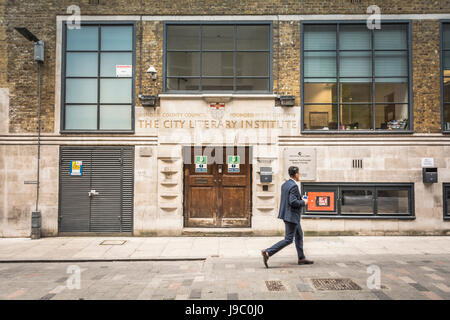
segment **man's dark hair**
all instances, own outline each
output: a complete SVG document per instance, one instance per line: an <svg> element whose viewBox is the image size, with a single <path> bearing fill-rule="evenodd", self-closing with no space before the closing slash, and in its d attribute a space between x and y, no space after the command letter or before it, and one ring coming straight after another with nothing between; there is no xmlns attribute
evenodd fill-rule
<svg viewBox="0 0 450 320"><path fill-rule="evenodd" d="M297 173L299 172L299 168L296 166L291 166L288 168L288 172L290 177L294 177L296 174Z"/></svg>

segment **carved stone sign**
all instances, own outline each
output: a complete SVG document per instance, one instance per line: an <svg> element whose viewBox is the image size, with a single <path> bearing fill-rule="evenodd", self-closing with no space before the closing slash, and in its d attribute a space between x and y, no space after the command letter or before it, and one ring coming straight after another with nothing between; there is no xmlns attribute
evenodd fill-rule
<svg viewBox="0 0 450 320"><path fill-rule="evenodd" d="M288 169L291 166L295 166L299 167L300 181L312 181L316 180L316 149L312 148L304 148L300 147L296 148L284 148L284 177L289 180Z"/></svg>
<svg viewBox="0 0 450 320"><path fill-rule="evenodd" d="M206 129L258 129L262 130L279 129L297 129L299 124L295 113L258 112L228 112L223 110L226 108L221 107L217 108L209 108L210 113L202 112L176 112L146 113L145 115L137 116L137 120L136 124L139 129L193 129L197 128Z"/></svg>

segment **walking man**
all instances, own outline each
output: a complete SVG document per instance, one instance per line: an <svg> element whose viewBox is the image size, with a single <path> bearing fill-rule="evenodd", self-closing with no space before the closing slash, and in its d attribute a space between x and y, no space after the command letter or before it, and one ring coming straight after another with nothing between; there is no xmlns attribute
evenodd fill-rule
<svg viewBox="0 0 450 320"><path fill-rule="evenodd" d="M278 218L283 220L285 224L285 239L282 240L275 244L271 247L262 251L263 261L267 269L268 267L268 259L277 252L293 242L294 238L298 256L298 265L307 264L311 264L314 262L306 259L303 250L303 236L300 221L300 213L302 208L305 207L305 201L301 199L300 193L296 181L299 181L299 168L295 166L290 166L288 171L290 179L283 184L281 188L281 198Z"/></svg>

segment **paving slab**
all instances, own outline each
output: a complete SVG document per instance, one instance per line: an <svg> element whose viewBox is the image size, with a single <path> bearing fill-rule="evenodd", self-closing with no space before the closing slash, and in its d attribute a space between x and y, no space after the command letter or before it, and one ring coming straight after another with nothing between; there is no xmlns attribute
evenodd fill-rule
<svg viewBox="0 0 450 320"><path fill-rule="evenodd" d="M268 247L279 241L283 237L56 237L34 240L23 238L0 238L0 261L53 260L86 260L155 259L205 258L213 256L224 258L251 258L260 257L260 250ZM360 255L370 265L369 257L381 255L437 255L450 253L450 237L364 237L360 236L354 237L305 237L304 244L305 254L310 257ZM295 257L296 253L294 244L277 253L277 257ZM122 245L100 245L104 240L122 240L126 242ZM439 277L433 280L440 281Z"/></svg>

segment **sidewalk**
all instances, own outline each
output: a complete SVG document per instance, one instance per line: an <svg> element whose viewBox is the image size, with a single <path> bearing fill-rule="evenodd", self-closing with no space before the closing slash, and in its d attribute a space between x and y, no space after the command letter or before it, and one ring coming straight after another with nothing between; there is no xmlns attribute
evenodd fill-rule
<svg viewBox="0 0 450 320"><path fill-rule="evenodd" d="M230 258L253 258L260 257L260 250L269 247L283 237L54 237L35 240L24 238L0 238L0 262L27 261L113 261L117 260L126 261L143 260L199 260L211 257ZM304 242L304 247L307 257L312 259L323 256L331 256L335 258L340 256L393 255L429 255L433 254L450 255L450 237L409 237L347 236L345 237L305 237ZM293 244L276 254L280 257L296 258L295 246Z"/></svg>

